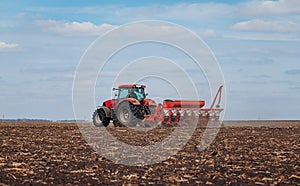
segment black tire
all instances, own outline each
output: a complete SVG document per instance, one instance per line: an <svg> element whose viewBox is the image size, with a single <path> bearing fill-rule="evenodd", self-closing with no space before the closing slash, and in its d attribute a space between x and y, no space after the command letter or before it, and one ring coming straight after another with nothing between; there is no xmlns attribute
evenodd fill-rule
<svg viewBox="0 0 300 186"><path fill-rule="evenodd" d="M128 102L123 102L119 104L116 114L119 123L120 121L121 125L128 126L136 126L136 125L141 117L139 111L140 113L140 109Z"/></svg>
<svg viewBox="0 0 300 186"><path fill-rule="evenodd" d="M93 114L93 124L97 127L104 127L102 126L107 127L109 125L110 119L111 118L106 117L106 115L103 109L96 109Z"/></svg>

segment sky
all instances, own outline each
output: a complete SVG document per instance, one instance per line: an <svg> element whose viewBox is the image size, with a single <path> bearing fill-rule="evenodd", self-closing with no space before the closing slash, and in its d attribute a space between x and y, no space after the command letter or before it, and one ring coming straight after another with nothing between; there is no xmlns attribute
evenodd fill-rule
<svg viewBox="0 0 300 186"><path fill-rule="evenodd" d="M110 30L131 22L147 20L159 20L178 24L192 31L202 38L214 54L222 70L226 84L227 99L225 119L232 120L283 119L281 120L299 119L300 101L300 0L252 0L178 1L174 0L158 1L101 1L33 0L24 1L10 0L1 0L0 6L0 118L40 118L57 120L62 119L73 119L72 93L73 81L77 65L87 49L97 38ZM100 102L105 99L109 99L110 92L100 92L99 85L96 89L96 100ZM137 48L138 53L143 54L143 50ZM148 83L155 87L155 81ZM152 89L152 96L158 90Z"/></svg>

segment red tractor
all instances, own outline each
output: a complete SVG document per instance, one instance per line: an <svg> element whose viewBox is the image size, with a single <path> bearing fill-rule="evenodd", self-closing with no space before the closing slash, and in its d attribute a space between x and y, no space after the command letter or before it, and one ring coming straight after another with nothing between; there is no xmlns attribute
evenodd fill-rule
<svg viewBox="0 0 300 186"><path fill-rule="evenodd" d="M156 105L155 101L146 98L147 94L145 92L146 85L132 84L125 84L113 89L115 92L116 90L115 98L110 100L104 101L102 106L98 106L96 110L94 111L93 116L93 121L94 125L99 126L108 126L111 120L112 120L115 126L124 126L122 125L131 126L135 126L138 122L142 120L146 117L149 116L155 112Z"/></svg>
<svg viewBox="0 0 300 186"><path fill-rule="evenodd" d="M132 84L124 84L112 90L116 91L115 98L110 100L104 101L102 106L97 107L93 114L93 122L95 126L108 126L112 119L114 126L135 126L139 123L143 123L147 121L166 124L168 125L172 123L178 124L181 117L186 118L192 118L199 117L200 120L219 120L220 112L224 109L220 108L222 86L220 86L210 108L201 108L205 105L205 101L191 100L164 100L162 104L156 104L154 100L146 98L147 94L145 92L146 85ZM218 97L218 102L216 102Z"/></svg>

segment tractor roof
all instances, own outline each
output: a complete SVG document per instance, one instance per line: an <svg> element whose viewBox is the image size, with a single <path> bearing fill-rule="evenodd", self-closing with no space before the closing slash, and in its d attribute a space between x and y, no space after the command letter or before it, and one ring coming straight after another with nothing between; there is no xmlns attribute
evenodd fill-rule
<svg viewBox="0 0 300 186"><path fill-rule="evenodd" d="M145 85L137 84L122 84L121 86L120 84L118 88L126 88L139 87L146 88L146 86Z"/></svg>

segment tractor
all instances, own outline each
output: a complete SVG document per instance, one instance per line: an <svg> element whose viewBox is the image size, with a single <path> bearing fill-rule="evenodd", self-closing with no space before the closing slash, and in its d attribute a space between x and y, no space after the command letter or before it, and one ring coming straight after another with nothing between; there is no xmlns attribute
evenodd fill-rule
<svg viewBox="0 0 300 186"><path fill-rule="evenodd" d="M106 127L113 121L114 126L137 126L137 124L141 124L146 127L145 123L161 123L165 125L179 124L181 119L188 121L189 119L198 117L198 121L214 120L218 121L223 108L220 108L221 96L223 86L220 86L216 94L210 107L208 108L203 108L205 101L195 100L172 100L168 99L164 100L162 104L160 103L156 104L154 100L147 98L147 93L145 93L146 85L134 84L125 84L117 86L119 87L112 90L116 91L114 99L104 101L102 105L97 107L92 116L93 122L95 126L102 126Z"/></svg>
<svg viewBox="0 0 300 186"><path fill-rule="evenodd" d="M144 120L145 117L149 116L155 112L156 104L154 100L146 98L147 94L146 95L145 91L146 86L137 84L126 84L118 86L118 88L113 88L113 91L115 91L115 98L110 100L104 101L102 105L97 107L93 114L93 122L95 126L108 126L112 119L114 126L136 126L138 122Z"/></svg>

